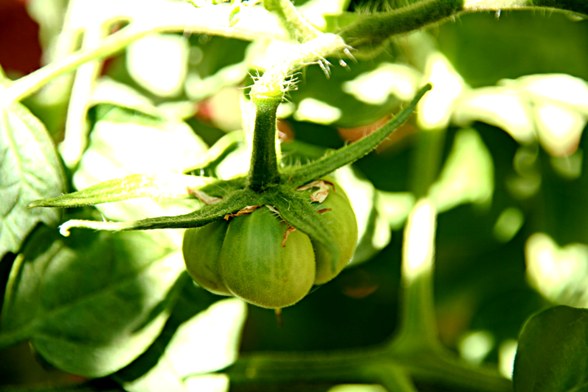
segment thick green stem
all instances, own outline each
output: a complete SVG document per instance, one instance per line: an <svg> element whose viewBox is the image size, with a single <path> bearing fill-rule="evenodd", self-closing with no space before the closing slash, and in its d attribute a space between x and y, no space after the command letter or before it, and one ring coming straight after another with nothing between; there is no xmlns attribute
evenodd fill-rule
<svg viewBox="0 0 588 392"><path fill-rule="evenodd" d="M356 47L364 45L377 45L394 35L408 32L442 20L454 14L462 9L463 0L423 0L390 12L371 14L361 18L355 23L351 25L342 31L341 35L351 46Z"/></svg>
<svg viewBox="0 0 588 392"><path fill-rule="evenodd" d="M386 347L378 347L353 351L335 351L328 353L263 353L243 356L225 372L235 385L243 385L252 384L257 386L286 384L291 382L302 383L330 382L339 384L344 383L379 383L387 385L398 384L406 384L405 374L412 376L418 381L432 382L461 390L481 392L503 392L512 391L511 383L494 371L470 366L452 358L447 354L440 355L436 353L397 352ZM395 372L399 375L392 380L382 380L384 371L389 376ZM397 388L390 391L400 390Z"/></svg>
<svg viewBox="0 0 588 392"><path fill-rule="evenodd" d="M395 350L408 352L433 351L441 348L438 338L434 306L433 289L433 282L436 223L436 209L429 199L421 199L414 207L409 215L404 234L404 239L402 263L402 276L401 313L399 330L395 340L392 344Z"/></svg>
<svg viewBox="0 0 588 392"><path fill-rule="evenodd" d="M277 98L272 98L252 99L256 107L256 111L253 141L253 147L249 175L249 188L256 192L261 192L270 186L279 182L280 178L278 169L276 149L276 115L277 109L281 101L281 97Z"/></svg>
<svg viewBox="0 0 588 392"><path fill-rule="evenodd" d="M401 8L388 12L375 13L361 17L354 23L345 28L341 33L346 42L356 48L363 46L376 46L393 36L422 28L433 23L437 23L465 12L496 11L519 9L532 9L551 8L555 10L565 11L588 15L588 2L584 0L422 0Z"/></svg>

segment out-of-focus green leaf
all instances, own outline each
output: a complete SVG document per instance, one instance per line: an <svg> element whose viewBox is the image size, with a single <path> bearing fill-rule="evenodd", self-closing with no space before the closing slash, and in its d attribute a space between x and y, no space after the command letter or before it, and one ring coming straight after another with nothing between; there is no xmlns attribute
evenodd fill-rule
<svg viewBox="0 0 588 392"><path fill-rule="evenodd" d="M465 126L475 121L481 121L498 127L506 131L516 140L520 143L528 143L535 139L535 127L533 123L532 113L527 101L516 88L503 86L493 86L491 87L484 87L472 90L466 92L460 97L453 114L453 118L456 123L460 125Z"/></svg>
<svg viewBox="0 0 588 392"><path fill-rule="evenodd" d="M454 144L438 180L432 187L430 191L431 197L440 212L464 203L488 204L491 200L494 188L494 175L492 157L478 134L473 129L463 129L456 134Z"/></svg>
<svg viewBox="0 0 588 392"><path fill-rule="evenodd" d="M0 108L0 190L1 194L0 211L0 259L8 252L17 252L25 238L36 224L42 222L48 225L55 225L59 218L59 212L52 210L29 210L28 205L32 200L58 195L64 191L65 182L61 166L54 146L43 124L22 105L17 103L10 106Z"/></svg>
<svg viewBox="0 0 588 392"><path fill-rule="evenodd" d="M138 92L131 87L113 80L105 76L97 82L92 94L92 103L96 106L92 109L95 111L95 116L99 119L105 116L107 112L114 111L113 108L122 108L121 113L125 113L125 110L134 113L133 120L137 121L148 120L155 122L160 119L161 115L151 100ZM120 121L129 121L128 119L131 114L127 113L117 117L110 113L110 120L120 119Z"/></svg>
<svg viewBox="0 0 588 392"><path fill-rule="evenodd" d="M438 130L446 128L450 121L452 112L456 101L466 86L461 76L456 71L453 66L443 54L435 51L429 54L426 59L424 80L433 84L433 89L419 102L416 113L418 123L421 129L432 130Z"/></svg>
<svg viewBox="0 0 588 392"><path fill-rule="evenodd" d="M132 96L132 100L127 101L116 95L101 95L103 101L109 103L100 105L94 109L97 117L91 131L90 143L73 178L73 183L79 191L103 182L131 175L144 175L148 178L155 178L181 175L186 169L199 166L206 158L207 147L185 122L176 119L165 117L155 109L149 109L148 100L141 100L138 93L123 89ZM98 208L106 217L116 220L125 220L142 218L150 216L176 215L188 212L195 207L177 200L173 201L143 199L102 205ZM117 101L116 105L111 105L111 101ZM119 101L128 106L120 106ZM151 112L144 116L144 111ZM130 111L128 105L134 106ZM170 235L176 232L171 230Z"/></svg>
<svg viewBox="0 0 588 392"><path fill-rule="evenodd" d="M173 287L183 266L181 252L160 233L131 232L118 234L79 232L67 239L60 238L54 229L41 228L33 233L12 269L2 314L1 334L16 334L29 339L37 352L50 363L61 370L90 377L100 377L111 373L125 366L146 350L159 334L168 316L168 308L174 296Z"/></svg>
<svg viewBox="0 0 588 392"><path fill-rule="evenodd" d="M185 85L185 93L191 101L200 101L217 93L226 87L235 86L246 78L250 69L249 64L245 61L246 53L249 43L245 41L220 37L200 36L191 37L190 43L188 68ZM226 104L223 109L228 109Z"/></svg>
<svg viewBox="0 0 588 392"><path fill-rule="evenodd" d="M466 92L459 98L453 114L454 120L461 125L466 125L474 121L482 121L500 127L521 143L527 143L538 140L546 151L555 156L568 156L575 153L588 118L588 85L584 80L563 74L550 74L546 75L530 75L514 80L502 80L499 86L481 88Z"/></svg>
<svg viewBox="0 0 588 392"><path fill-rule="evenodd" d="M125 390L133 392L156 392L164 390L169 392L224 391L228 390L229 379L220 374L214 375L206 374L224 368L231 364L237 357L241 331L246 315L246 304L237 299L227 299L218 302L207 309L188 320L179 327L169 341L163 353L158 352L158 360L155 366L142 376L131 381L123 382ZM182 306L193 307L194 303L184 302Z"/></svg>
<svg viewBox="0 0 588 392"><path fill-rule="evenodd" d="M141 86L157 96L166 97L178 96L183 90L188 66L189 46L186 38L180 35L160 34L145 37L129 46L126 52L126 62L129 73Z"/></svg>
<svg viewBox="0 0 588 392"><path fill-rule="evenodd" d="M457 23L443 23L436 31L438 45L468 84L475 87L490 86L502 79L508 78L512 79L531 74L565 73L584 79L588 78L588 51L582 50L588 46L588 25L584 22L571 20L570 16L562 13L527 11L518 11L508 12L504 11L498 14L492 13L471 13L461 15Z"/></svg>
<svg viewBox="0 0 588 392"><path fill-rule="evenodd" d="M328 75L319 67L308 67L299 78L297 89L288 93L290 101L295 104L294 119L301 121L309 121L321 124L329 124L347 128L361 126L373 123L389 115L399 106L400 102L410 100L416 92L420 83L420 75L416 70L404 65L394 64L388 55L369 62L353 63L347 67L336 65L332 66Z"/></svg>
<svg viewBox="0 0 588 392"><path fill-rule="evenodd" d="M548 234L536 233L527 239L525 248L527 269L526 270L528 279L535 289L545 297L554 303L580 307L588 307L588 245L579 243L568 244L563 247L558 246Z"/></svg>
<svg viewBox="0 0 588 392"><path fill-rule="evenodd" d="M383 218L378 210L375 202L377 198L377 194L373 185L356 171L349 166L345 166L334 173L337 182L342 186L348 197L356 217L358 228L358 244L350 264L356 265L369 260L389 243L391 237L388 222Z"/></svg>
<svg viewBox="0 0 588 392"><path fill-rule="evenodd" d="M515 392L587 391L588 387L588 324L588 310L562 306L558 306L544 311L532 317L523 328L519 341L514 368L513 379Z"/></svg>

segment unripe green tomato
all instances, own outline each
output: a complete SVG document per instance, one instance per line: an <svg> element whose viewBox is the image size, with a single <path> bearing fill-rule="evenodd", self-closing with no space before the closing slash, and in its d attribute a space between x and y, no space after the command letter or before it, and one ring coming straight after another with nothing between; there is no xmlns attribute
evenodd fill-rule
<svg viewBox="0 0 588 392"><path fill-rule="evenodd" d="M230 222L219 258L221 275L227 288L235 295L255 305L266 308L281 308L295 304L307 295L315 281L315 259L312 245L308 236L297 230L289 232L284 242L288 225L282 221L267 208L262 207L250 214L235 218Z"/></svg>
<svg viewBox="0 0 588 392"><path fill-rule="evenodd" d="M316 269L315 284L323 284L335 278L347 265L350 261L354 253L356 247L358 236L358 231L356 219L354 212L348 199L342 188L334 184L327 197L318 207L326 212L320 214L318 218L327 226L336 240L339 251L339 256L337 260L333 260L333 255L324 246L313 240L313 246L315 251L316 263Z"/></svg>
<svg viewBox="0 0 588 392"><path fill-rule="evenodd" d="M218 263L220 253L228 226L228 222L219 220L197 228L187 229L184 234L183 243L183 254L187 271L196 283L210 292L221 295L232 295L226 287L221 277Z"/></svg>
<svg viewBox="0 0 588 392"><path fill-rule="evenodd" d="M201 286L211 292L222 295L235 295L254 305L267 308L283 308L294 304L306 296L314 284L323 284L336 277L352 258L357 242L357 224L353 210L343 190L335 184L324 201L316 205L318 212L317 219L321 220L331 233L339 250L338 258L334 260L333 255L327 248L299 230L294 230L266 207L259 208L249 214L235 217L228 222L220 220L199 228L185 230L183 252L187 269L192 278Z"/></svg>

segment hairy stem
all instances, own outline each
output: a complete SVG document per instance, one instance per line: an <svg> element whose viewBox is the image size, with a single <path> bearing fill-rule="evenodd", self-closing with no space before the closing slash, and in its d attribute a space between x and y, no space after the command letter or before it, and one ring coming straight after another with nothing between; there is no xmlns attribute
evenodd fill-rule
<svg viewBox="0 0 588 392"><path fill-rule="evenodd" d="M360 17L357 21L344 29L341 34L347 43L356 48L364 46L376 46L381 44L392 36L419 29L433 23L437 23L465 12L497 11L519 9L535 9L548 8L588 15L588 3L584 0L422 0L392 11L371 14Z"/></svg>
<svg viewBox="0 0 588 392"><path fill-rule="evenodd" d="M366 45L378 45L394 35L408 32L442 20L454 14L462 9L462 0L425 0L417 2L405 7L389 12L376 13L360 17L358 21L349 26L341 32L341 36L353 47L360 47Z"/></svg>
<svg viewBox="0 0 588 392"><path fill-rule="evenodd" d="M276 112L281 100L273 98L267 99L254 99L256 111L251 160L249 176L249 188L256 192L261 192L269 186L278 182L280 178L278 170L276 147Z"/></svg>
<svg viewBox="0 0 588 392"><path fill-rule="evenodd" d="M281 100L288 89L292 74L299 69L305 66L318 63L325 65L325 58L329 56L344 52L348 47L344 41L339 35L326 33L304 43L293 46L288 55L276 58L273 63L268 65L263 75L257 79L251 89L250 95L253 101L272 98Z"/></svg>
<svg viewBox="0 0 588 392"><path fill-rule="evenodd" d="M133 42L147 35L160 32L188 32L207 34L247 40L253 40L262 36L284 39L288 36L276 19L260 7L249 7L241 12L239 23L231 29L227 28L231 10L229 5L217 5L213 7L195 9L187 4L170 2L163 5L161 9L153 10L159 17L153 19L152 14L147 16L134 18L129 25L105 38L98 46L83 49L64 58L51 63L15 81L7 88L2 93L0 104L4 105L21 100L35 93L46 84L58 76L72 72L81 65L90 61L107 57L120 51Z"/></svg>

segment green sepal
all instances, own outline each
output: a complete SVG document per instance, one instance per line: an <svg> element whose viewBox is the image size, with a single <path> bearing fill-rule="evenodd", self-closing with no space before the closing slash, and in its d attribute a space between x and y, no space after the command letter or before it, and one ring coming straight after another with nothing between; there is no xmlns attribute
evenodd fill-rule
<svg viewBox="0 0 588 392"><path fill-rule="evenodd" d="M29 204L29 208L40 207L56 207L67 208L88 206L145 197L158 198L186 198L191 196L190 190L199 189L213 181L211 178L187 175L173 174L162 176L154 176L135 174L126 177L105 181L80 191L70 193L51 198L43 199L34 201Z"/></svg>
<svg viewBox="0 0 588 392"><path fill-rule="evenodd" d="M277 210L281 218L293 227L309 236L311 240L316 241L325 247L332 255L333 264L332 267L335 271L337 267L336 262L339 258L340 251L336 245L337 241L334 235L318 216L319 212L311 202L307 194L284 187L279 187L274 191L266 192L264 195L265 204L272 206Z"/></svg>
<svg viewBox="0 0 588 392"><path fill-rule="evenodd" d="M339 168L346 165L354 162L366 155L373 150L394 131L400 127L410 116L414 111L419 101L427 91L431 90L431 85L427 84L419 90L415 96L407 106L390 121L374 132L366 136L358 141L327 154L316 160L302 166L287 168L283 170L282 181L287 182L295 186L299 186L315 179L324 177Z"/></svg>
<svg viewBox="0 0 588 392"><path fill-rule="evenodd" d="M223 219L227 215L238 211L244 207L250 205L255 205L260 197L252 191L246 189L234 192L225 198L213 204L186 214L175 216L164 216L149 218L133 221L115 222L83 220L71 220L66 222L60 226L60 232L67 237L71 228L85 228L99 230L113 231L144 230L172 228L188 228L199 227L219 219Z"/></svg>

